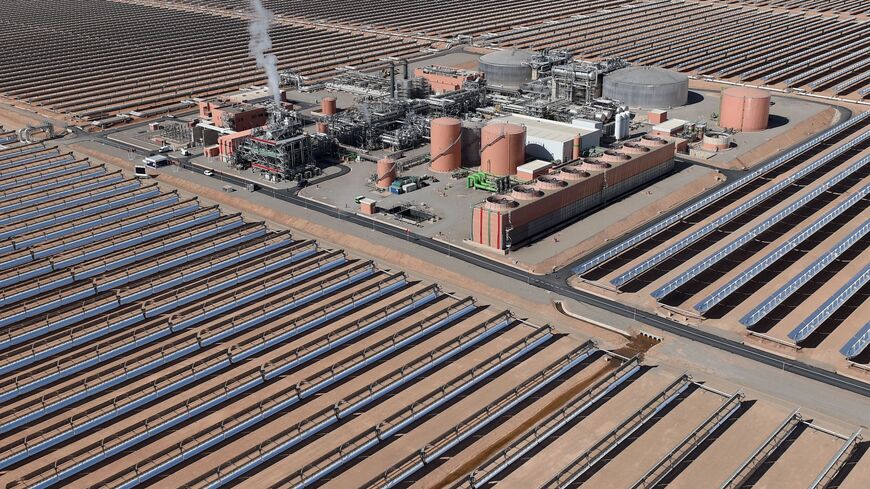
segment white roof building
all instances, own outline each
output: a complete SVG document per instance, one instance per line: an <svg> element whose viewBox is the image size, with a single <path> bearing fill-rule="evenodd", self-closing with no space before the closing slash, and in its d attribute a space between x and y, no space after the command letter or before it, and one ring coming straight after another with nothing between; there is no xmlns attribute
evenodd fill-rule
<svg viewBox="0 0 870 489"><path fill-rule="evenodd" d="M581 151L600 145L601 130L581 127L572 124L521 115L511 115L494 119L491 123L509 123L526 126L526 154L531 157L546 161L567 161L572 159L573 153L573 144L575 136L579 134L581 138Z"/></svg>

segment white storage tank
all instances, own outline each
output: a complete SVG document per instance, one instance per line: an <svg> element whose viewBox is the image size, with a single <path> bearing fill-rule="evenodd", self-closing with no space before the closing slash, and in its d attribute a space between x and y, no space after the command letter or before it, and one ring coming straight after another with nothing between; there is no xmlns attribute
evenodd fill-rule
<svg viewBox="0 0 870 489"><path fill-rule="evenodd" d="M517 89L523 84L532 81L532 69L528 63L535 53L521 50L509 49L486 54L479 59L479 68L484 73L488 86L497 86L512 89Z"/></svg>
<svg viewBox="0 0 870 489"><path fill-rule="evenodd" d="M615 126L614 135L615 139L620 140L627 138L629 134L630 112L621 112L616 114L615 119Z"/></svg>
<svg viewBox="0 0 870 489"><path fill-rule="evenodd" d="M608 98L618 100L632 107L655 108L663 109L685 105L688 99L688 77L683 74L657 67L631 66L611 72L604 77L603 90L603 95Z"/></svg>

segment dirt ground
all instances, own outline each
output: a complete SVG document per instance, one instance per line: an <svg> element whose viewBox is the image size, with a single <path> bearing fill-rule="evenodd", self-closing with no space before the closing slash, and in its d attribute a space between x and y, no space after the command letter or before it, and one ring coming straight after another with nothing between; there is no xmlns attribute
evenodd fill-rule
<svg viewBox="0 0 870 489"><path fill-rule="evenodd" d="M838 122L839 113L833 108L829 108L804 121L777 137L743 154L727 163L726 167L732 169L746 169L754 167L760 162L778 153L781 149L790 147L799 143L808 137L818 133Z"/></svg>
<svg viewBox="0 0 870 489"><path fill-rule="evenodd" d="M0 126L4 126L8 130L20 129L28 125L38 125L46 122L51 121L57 131L62 130L66 124L59 122L62 118L55 114L46 112L45 114L32 110L32 108L24 109L13 100L0 96Z"/></svg>

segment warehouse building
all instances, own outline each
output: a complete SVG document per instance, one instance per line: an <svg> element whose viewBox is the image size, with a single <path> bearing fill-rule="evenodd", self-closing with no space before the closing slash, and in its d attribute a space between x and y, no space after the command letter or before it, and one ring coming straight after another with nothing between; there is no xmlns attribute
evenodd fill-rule
<svg viewBox="0 0 870 489"><path fill-rule="evenodd" d="M414 71L414 76L425 80L433 93L438 94L460 90L466 81L478 81L483 80L484 76L482 72L466 70L444 66L431 65L429 66L416 68Z"/></svg>
<svg viewBox="0 0 870 489"><path fill-rule="evenodd" d="M581 143L580 152L600 145L601 131L588 126L583 127L561 122L520 115L512 115L495 119L492 123L508 123L526 127L526 156L545 161L569 161L574 159L574 145L575 139L579 134Z"/></svg>

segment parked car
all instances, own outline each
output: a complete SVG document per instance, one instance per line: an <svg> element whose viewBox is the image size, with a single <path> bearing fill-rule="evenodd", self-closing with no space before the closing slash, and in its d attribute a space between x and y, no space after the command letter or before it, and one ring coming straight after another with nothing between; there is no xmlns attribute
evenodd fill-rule
<svg viewBox="0 0 870 489"><path fill-rule="evenodd" d="M168 145L165 145L159 148L159 150L160 153L167 153L173 151L173 150L172 146Z"/></svg>

